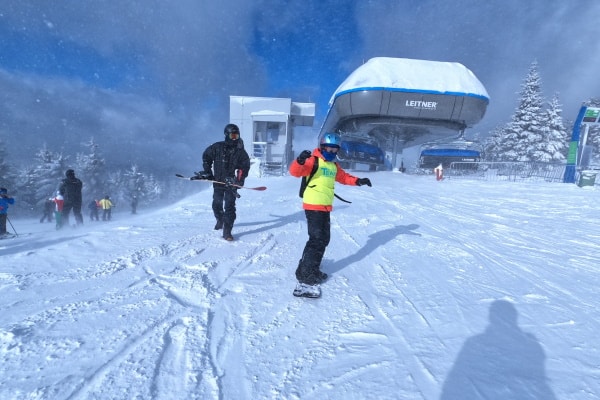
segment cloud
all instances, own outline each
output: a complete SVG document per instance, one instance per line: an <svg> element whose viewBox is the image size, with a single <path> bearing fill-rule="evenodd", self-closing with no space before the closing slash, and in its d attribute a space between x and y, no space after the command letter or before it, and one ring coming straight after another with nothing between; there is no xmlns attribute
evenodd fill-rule
<svg viewBox="0 0 600 400"><path fill-rule="evenodd" d="M462 62L484 83L492 100L485 118L474 130L484 132L509 120L517 104L517 93L532 61L538 60L544 95L548 98L558 91L566 118L574 117L582 101L600 94L597 66L600 58L594 39L600 37L600 2L593 0L570 2L531 0L458 0L451 3L431 0L394 2L320 0L278 0L202 2L183 0L173 3L158 1L51 2L35 0L24 2L9 2L0 13L0 33L5 39L0 45L0 89L2 93L0 136L18 133L26 142L13 151L28 158L45 142L74 153L89 135L115 148L106 153L116 163L126 147L127 160L154 165L157 158L168 164L187 163L198 165L199 153L208 143L219 140L223 125L229 121L229 95L291 97L294 101L317 102L316 129L323 119L330 96L347 75L371 57L385 56Z"/></svg>
<svg viewBox="0 0 600 400"><path fill-rule="evenodd" d="M490 1L466 0L451 2L426 0L417 2L396 2L392 4L380 2L362 2L356 11L358 24L364 43L364 52L369 56L388 56L460 62L473 71L487 88L492 99L485 119L476 129L486 125L490 128L502 121L507 122L517 104L517 94L531 64L535 59L539 62L544 94L548 99L558 91L568 117L577 112L581 102L600 92L600 80L591 80L591 76L597 76L598 54L594 39L600 37L600 26L597 22L597 17L600 13L600 2L589 0L575 3L534 0L525 2L517 0L494 0Z"/></svg>

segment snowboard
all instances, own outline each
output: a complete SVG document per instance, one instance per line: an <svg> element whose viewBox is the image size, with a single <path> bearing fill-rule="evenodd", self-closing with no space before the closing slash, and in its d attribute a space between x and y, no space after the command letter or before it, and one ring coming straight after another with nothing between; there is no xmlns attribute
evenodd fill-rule
<svg viewBox="0 0 600 400"><path fill-rule="evenodd" d="M293 292L294 297L317 298L321 297L321 292L320 285L309 285L301 283L298 283L296 287Z"/></svg>

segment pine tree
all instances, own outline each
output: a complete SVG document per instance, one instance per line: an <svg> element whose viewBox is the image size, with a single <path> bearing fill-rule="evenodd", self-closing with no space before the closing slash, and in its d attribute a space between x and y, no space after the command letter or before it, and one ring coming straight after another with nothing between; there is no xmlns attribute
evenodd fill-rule
<svg viewBox="0 0 600 400"><path fill-rule="evenodd" d="M32 182L35 188L35 201L37 206L43 205L43 202L48 198L54 195L62 179L64 179L64 174L66 170L67 159L60 153L53 152L47 148L46 143L36 154L34 159L35 163L30 172L30 177L36 182Z"/></svg>
<svg viewBox="0 0 600 400"><path fill-rule="evenodd" d="M505 133L505 127L497 126L492 130L485 143L485 157L486 161L500 161L503 159L501 158L503 151L502 144Z"/></svg>
<svg viewBox="0 0 600 400"><path fill-rule="evenodd" d="M521 95L518 108L516 110L510 125L510 132L515 135L515 141L513 147L514 154L513 161L537 161L534 156L539 145L543 140L542 128L544 127L543 109L542 111L543 99L541 93L541 80L538 71L538 66L537 62L533 62L530 67L528 74L522 87Z"/></svg>
<svg viewBox="0 0 600 400"><path fill-rule="evenodd" d="M544 141L545 113L542 107L544 102L541 93L541 79L538 72L538 64L535 60L530 66L529 70L521 89L519 103L511 120L505 127L495 131L489 142L489 148L486 152L490 158L505 161L538 161L535 156L541 156L538 152L541 145Z"/></svg>
<svg viewBox="0 0 600 400"><path fill-rule="evenodd" d="M125 179L125 191L124 195L129 201L135 196L140 198L144 195L145 189L145 177L143 173L139 171L138 165L132 164L129 170L125 171L123 175Z"/></svg>
<svg viewBox="0 0 600 400"><path fill-rule="evenodd" d="M568 150L568 144L569 140L568 133L564 125L562 117L562 109L557 94L555 94L549 103L546 112L545 125L542 129L542 140L536 144L536 149L533 154L534 161L553 162L561 162L565 161Z"/></svg>
<svg viewBox="0 0 600 400"><path fill-rule="evenodd" d="M18 173L19 179L17 184L21 209L28 209L34 212L43 208L45 200L53 196L59 186L61 181L64 177L65 166L67 161L65 157L61 154L50 151L44 143L44 146L36 153L32 164L22 168Z"/></svg>
<svg viewBox="0 0 600 400"><path fill-rule="evenodd" d="M124 172L122 176L123 180L122 197L130 202L135 196L140 201L151 202L157 199L162 191L159 184L154 179L153 175L147 175L140 171L137 165L133 164L130 169Z"/></svg>
<svg viewBox="0 0 600 400"><path fill-rule="evenodd" d="M85 143L84 146L88 149L87 154L78 154L77 156L78 174L84 183L83 188L83 198L97 198L101 196L103 197L106 190L107 173L104 158L101 157L99 150L99 146L92 137L89 142Z"/></svg>
<svg viewBox="0 0 600 400"><path fill-rule="evenodd" d="M15 191L15 173L11 165L7 161L7 157L8 153L4 141L0 138L0 187L5 187L10 191L14 193Z"/></svg>

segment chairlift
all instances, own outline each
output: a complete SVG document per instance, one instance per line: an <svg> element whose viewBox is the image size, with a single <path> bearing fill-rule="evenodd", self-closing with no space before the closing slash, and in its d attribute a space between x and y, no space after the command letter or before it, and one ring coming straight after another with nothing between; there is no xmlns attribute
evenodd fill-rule
<svg viewBox="0 0 600 400"><path fill-rule="evenodd" d="M449 168L452 162L458 162L473 163L473 168L476 168L476 163L481 161L484 155L483 146L478 142L474 140L468 140L461 137L449 141L445 140L426 143L421 146L418 167L424 169L431 169L435 168L441 164L443 168Z"/></svg>

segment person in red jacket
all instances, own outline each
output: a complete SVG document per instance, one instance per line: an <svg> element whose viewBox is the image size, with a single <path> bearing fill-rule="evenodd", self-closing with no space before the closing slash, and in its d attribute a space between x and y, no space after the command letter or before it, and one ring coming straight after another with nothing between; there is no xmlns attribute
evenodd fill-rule
<svg viewBox="0 0 600 400"><path fill-rule="evenodd" d="M325 251L330 241L330 213L333 208L334 188L335 182L347 185L361 186L366 185L371 186L370 178L358 178L346 172L334 161L341 144L341 137L335 133L325 133L319 139L319 148L314 149L312 153L305 149L290 166L289 171L292 176L299 177L312 176L303 193L303 208L305 212L309 237L295 273L298 283L293 295L301 297L320 297L320 284L327 279L327 275L319 269Z"/></svg>
<svg viewBox="0 0 600 400"><path fill-rule="evenodd" d="M56 191L56 195L52 200L54 201L55 205L55 210L54 215L55 213L56 228L57 230L61 229L63 225L62 220L62 214L64 206L64 198L61 194L60 191Z"/></svg>

